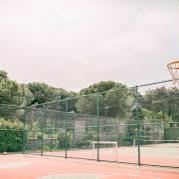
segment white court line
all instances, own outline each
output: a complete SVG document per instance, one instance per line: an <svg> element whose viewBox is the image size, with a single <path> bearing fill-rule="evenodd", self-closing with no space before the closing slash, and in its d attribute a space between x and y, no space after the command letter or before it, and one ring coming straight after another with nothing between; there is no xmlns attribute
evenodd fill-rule
<svg viewBox="0 0 179 179"><path fill-rule="evenodd" d="M60 174L50 175L38 177L37 179L85 179L83 178L88 179L99 179L101 178L100 175L96 174L93 174L89 173L91 174L85 173L72 173L68 174L66 173L62 173Z"/></svg>
<svg viewBox="0 0 179 179"><path fill-rule="evenodd" d="M66 162L70 162L75 163L75 162L82 163L86 163L90 164L95 163L95 165L103 165L110 166L121 167L119 166L129 169L129 168L138 169L149 169L149 170L151 169L157 171L162 171L160 170L167 171L174 171L179 172L179 170L174 168L165 168L161 167L145 166L139 166L136 164L130 164L120 163L120 160L119 163L115 162L108 162L102 161L98 162L95 160L88 160L82 159L70 158L66 159L62 157L45 156L39 156L41 155L37 156L40 158L40 157L52 160L56 160L58 159ZM31 156L27 154L28 157L26 158L31 158L36 157L35 155L31 155ZM26 155L25 153L24 155Z"/></svg>
<svg viewBox="0 0 179 179"><path fill-rule="evenodd" d="M121 173L122 172L128 172L126 171L130 169L139 170L141 169L150 170L148 171L152 170L153 172L157 171L161 172L162 171L173 171L178 172L178 174L175 173L175 176L178 176L179 179L179 172L177 169L167 168L158 167L146 166L138 166L134 164L135 165L130 164L114 163L109 163L104 161L98 162L94 160L90 160L76 159L69 158L67 159L59 157L43 156L42 158L53 160L57 160L57 158L62 161L75 163L76 162L80 163L81 164L85 163L90 164L94 164L99 166L103 165L101 166L118 167ZM31 156L28 158L32 158L37 156ZM56 171L58 172L62 172L58 170L54 170L54 172ZM24 154L24 155L28 156L30 155L26 154L28 155ZM105 178L106 174L105 177L103 174L100 176L104 176ZM161 179L159 178L154 178L157 179ZM39 158L42 156L38 156ZM120 168L121 167L123 167L124 168ZM115 173L118 174L119 174L119 173Z"/></svg>
<svg viewBox="0 0 179 179"><path fill-rule="evenodd" d="M6 163L0 164L0 169L5 169L18 168L24 167L30 164L29 162L10 162Z"/></svg>
<svg viewBox="0 0 179 179"><path fill-rule="evenodd" d="M161 177L153 176L149 176L151 177L144 176L144 178L143 176L136 174L130 174L132 175L126 174L121 174L121 172L115 172L117 173L113 173L112 175L107 175L101 178L102 179L104 179L110 177L116 176L123 177L123 176L132 177L131 179L137 179L137 177L142 177L145 179L163 179Z"/></svg>

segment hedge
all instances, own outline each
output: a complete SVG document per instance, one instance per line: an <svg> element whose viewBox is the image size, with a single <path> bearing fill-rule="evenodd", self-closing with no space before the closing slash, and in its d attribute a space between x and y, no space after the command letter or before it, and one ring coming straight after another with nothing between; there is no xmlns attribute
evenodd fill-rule
<svg viewBox="0 0 179 179"><path fill-rule="evenodd" d="M178 140L179 138L179 128L166 128L165 131L165 140Z"/></svg>
<svg viewBox="0 0 179 179"><path fill-rule="evenodd" d="M0 120L0 152L18 152L23 150L23 146L24 134L23 127L22 123L18 122L17 122L14 120L6 120L2 118Z"/></svg>

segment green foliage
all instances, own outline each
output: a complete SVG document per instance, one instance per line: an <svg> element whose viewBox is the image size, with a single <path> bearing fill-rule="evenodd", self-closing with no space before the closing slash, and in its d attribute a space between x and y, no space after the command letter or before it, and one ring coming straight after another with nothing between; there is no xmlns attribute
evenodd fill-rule
<svg viewBox="0 0 179 179"><path fill-rule="evenodd" d="M37 139L42 140L43 139L43 135L40 133L41 134L37 134Z"/></svg>
<svg viewBox="0 0 179 179"><path fill-rule="evenodd" d="M69 132L67 132L67 134L64 132L60 132L58 135L57 139L58 141L58 149L62 149L69 148L70 147L71 137L71 133Z"/></svg>
<svg viewBox="0 0 179 179"><path fill-rule="evenodd" d="M24 88L16 82L7 78L2 78L1 76L0 81L0 103L3 104L12 104L20 106L24 101L25 100L24 98L25 94L23 90Z"/></svg>
<svg viewBox="0 0 179 179"><path fill-rule="evenodd" d="M22 151L23 149L23 139L25 143L25 141L26 135L23 130L22 125L22 124L17 122L14 120L10 120L0 119L0 152L15 152Z"/></svg>
<svg viewBox="0 0 179 179"><path fill-rule="evenodd" d="M33 82L35 83L30 83L29 82L28 87L30 91L33 95L33 100L31 103L31 105L38 104L40 104L52 101L56 101L58 102L49 105L47 104L44 106L39 106L42 107L46 107L46 108L55 110L64 111L66 110L66 105L65 100L63 101L61 100L68 98L72 98L76 96L76 93L74 92L68 92L65 90L61 88L55 88L48 85L44 83L43 83ZM68 106L68 111L76 111L75 105L76 101L77 100L70 100Z"/></svg>
<svg viewBox="0 0 179 179"><path fill-rule="evenodd" d="M26 85L21 85L14 81L8 78L7 73L3 71L0 71L0 104L7 104L4 106L1 105L0 110L0 117L9 118L15 118L15 112L19 109L15 106L26 106L31 100L32 96ZM8 104L13 105L15 105L14 106L8 107Z"/></svg>
<svg viewBox="0 0 179 179"><path fill-rule="evenodd" d="M171 119L167 114L160 112L158 112L150 111L146 109L142 109L141 112L141 116L143 116L143 120L146 120L152 122L170 122L171 120Z"/></svg>
<svg viewBox="0 0 179 179"><path fill-rule="evenodd" d="M76 141L76 147L82 149L84 149L89 148L92 140L89 140L89 137L84 137L84 138L78 141Z"/></svg>
<svg viewBox="0 0 179 179"><path fill-rule="evenodd" d="M95 95L89 95L91 96L87 96L78 98L78 100L76 104L76 107L78 111L79 112L83 114L85 114L96 115L97 111L96 113L97 105L97 96ZM100 113L101 113L103 108L102 107L103 103L104 104L103 100L104 102L104 99L102 95L99 95L99 101L100 109Z"/></svg>
<svg viewBox="0 0 179 179"><path fill-rule="evenodd" d="M122 144L125 145L131 145L133 144L133 140L137 138L137 125L136 121L130 120L132 121L128 121L126 128L125 135L123 135L122 139L120 139Z"/></svg>
<svg viewBox="0 0 179 179"><path fill-rule="evenodd" d="M179 99L178 101L179 94L179 90L176 88L168 88L163 87L159 88L156 88L158 89L148 91L143 97L143 98L141 101L141 106L149 111L157 113L159 117L164 117L169 119L167 120L178 121L179 121Z"/></svg>
<svg viewBox="0 0 179 179"><path fill-rule="evenodd" d="M102 92L104 92L114 88L116 85L116 83L112 81L103 81L92 85L87 88L81 90L80 93L81 94L83 95L86 94L84 95L88 94L92 94Z"/></svg>
<svg viewBox="0 0 179 179"><path fill-rule="evenodd" d="M33 95L29 89L27 85L23 84L20 85L20 86L23 99L23 102L21 104L22 107L25 107L30 105L34 99Z"/></svg>
<svg viewBox="0 0 179 179"><path fill-rule="evenodd" d="M31 111L26 112L25 115L26 118L25 123L26 128L29 132L29 137L32 138L37 138L38 132L41 132L42 130L43 124L44 114L43 110L39 109L40 110L31 109Z"/></svg>
<svg viewBox="0 0 179 179"><path fill-rule="evenodd" d="M44 147L43 145L43 151L51 151L52 149L49 145L45 145ZM54 146L53 149L55 150Z"/></svg>
<svg viewBox="0 0 179 179"><path fill-rule="evenodd" d="M122 145L133 145L134 141L135 138L136 141L136 145L138 141L137 142L138 136L138 128L137 121L133 120L129 120L127 123L125 131L125 133L122 137L122 139L120 136L119 140ZM139 130L139 137L141 141L140 142L144 139L145 140L149 140L151 136L151 131L147 131L150 133L148 134L150 135L146 136L146 129L144 129L144 121L140 121ZM152 125L151 127L153 127ZM151 130L150 128L149 130Z"/></svg>
<svg viewBox="0 0 179 179"><path fill-rule="evenodd" d="M22 120L23 110L16 106L24 107L29 106L36 104L41 104L47 102L53 101L57 101L56 103L48 104L38 107L61 111L67 111L66 107L68 106L68 112L80 113L93 115L97 115L97 95L93 93L98 93L99 99L99 115L102 116L127 119L131 117L131 109L137 97L135 91L122 84L111 81L103 81L92 85L87 88L81 90L80 93L70 92L60 88L55 88L43 83L34 82L27 85L23 84L19 84L15 81L9 79L8 74L4 71L0 71L0 104L10 104L15 106L13 107L4 106L0 106L0 117L8 119L18 119ZM146 94L143 95L139 93L137 95L141 98L139 99L140 107L138 114L139 120L162 121L179 121L179 90L176 88L169 88L161 87L153 90L149 90ZM35 116L33 118L34 124L36 121ZM133 118L135 115L135 111L133 111ZM67 101L68 97L71 99Z"/></svg>
<svg viewBox="0 0 179 179"><path fill-rule="evenodd" d="M0 70L0 80L4 79L8 79L8 75L7 72L6 72L2 70Z"/></svg>
<svg viewBox="0 0 179 179"><path fill-rule="evenodd" d="M67 93L66 91L62 89L58 89L47 85L48 84L35 82L33 83L29 83L28 86L29 89L33 95L34 99L32 102L32 104L36 103L39 104L44 103L48 101L64 99L66 96L67 98Z"/></svg>
<svg viewBox="0 0 179 179"><path fill-rule="evenodd" d="M117 117L121 118L127 116L134 101L134 95L126 86L119 83L117 83L109 81L110 82L101 82L93 85L88 88L83 89L80 93L83 94L92 94L90 95L78 98L78 100L76 104L77 111L81 113L88 114L96 115L97 101L97 95L93 95L93 93L101 92L103 93L98 94L99 100L99 112L101 116ZM107 91L104 90L109 90Z"/></svg>
<svg viewBox="0 0 179 179"><path fill-rule="evenodd" d="M171 127L173 128L165 128L165 134L164 132L165 136L164 135L165 139L166 140L179 140L179 127L174 127L176 128Z"/></svg>
<svg viewBox="0 0 179 179"><path fill-rule="evenodd" d="M132 106L134 102L134 97L130 90L124 85L120 84L118 84L112 91L108 91L106 94L105 99L105 106L109 107L108 108L107 116L123 118L127 116L128 116L129 113Z"/></svg>

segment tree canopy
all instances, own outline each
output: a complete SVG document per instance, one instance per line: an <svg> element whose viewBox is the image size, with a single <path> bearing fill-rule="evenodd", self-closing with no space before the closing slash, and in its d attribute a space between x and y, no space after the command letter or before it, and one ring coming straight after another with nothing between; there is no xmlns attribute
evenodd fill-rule
<svg viewBox="0 0 179 179"><path fill-rule="evenodd" d="M0 104L9 104L19 106L24 106L30 103L30 102L33 98L32 94L27 86L23 84L19 84L15 81L8 78L7 73L3 71L0 71Z"/></svg>
<svg viewBox="0 0 179 179"><path fill-rule="evenodd" d="M45 107L55 110L64 111L68 110L67 112L81 113L84 114L97 115L97 107L99 107L99 115L102 116L117 118L122 118L126 120L131 118L131 111L136 101L136 95L135 90L132 89L123 84L112 81L103 81L89 86L89 87L82 89L79 93L75 92L70 92L64 89L60 88L56 88L48 85L44 83L34 82L27 84L20 84L15 81L10 79L5 71L0 71L0 116L7 118L12 118L12 114L14 113L15 109L12 110L12 107L5 107L4 105L18 106L20 107L37 106L41 104L48 103ZM140 106L140 114L141 120L150 119L160 120L164 121L168 120L179 121L179 103L178 99L179 95L179 90L176 88L171 88L162 87L150 90L144 93L138 93ZM96 103L98 98L98 104Z"/></svg>

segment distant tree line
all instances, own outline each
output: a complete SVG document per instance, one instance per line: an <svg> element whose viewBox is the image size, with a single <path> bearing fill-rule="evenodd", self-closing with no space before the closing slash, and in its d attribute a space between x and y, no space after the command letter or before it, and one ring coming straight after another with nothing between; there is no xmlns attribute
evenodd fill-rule
<svg viewBox="0 0 179 179"><path fill-rule="evenodd" d="M139 107L138 111L140 120L149 119L178 121L179 123L179 100L178 102L179 90L176 88L170 88L162 87L151 90L149 90L143 94L136 94L135 89L127 87L126 85L117 82L111 81L106 81L97 83L85 88L78 92L73 92L60 88L56 88L48 85L44 83L35 82L27 84L20 84L15 81L10 79L5 71L0 71L0 118L12 118L10 110L14 107L9 107L9 105L16 106L23 108L31 106L41 107L45 107L50 109L57 110L66 111L66 107L68 110L68 112L75 113L79 113L92 115L96 115L97 111L97 101L98 99L99 115L109 117L113 117L121 119L126 119L130 118L132 113L135 114L135 108L133 111L133 107L135 106L137 95L139 98ZM57 101L53 103L47 103L53 101ZM44 105L40 105L46 103L48 104ZM67 103L67 99L69 99Z"/></svg>

